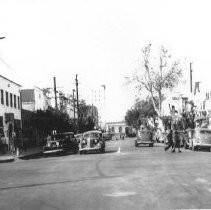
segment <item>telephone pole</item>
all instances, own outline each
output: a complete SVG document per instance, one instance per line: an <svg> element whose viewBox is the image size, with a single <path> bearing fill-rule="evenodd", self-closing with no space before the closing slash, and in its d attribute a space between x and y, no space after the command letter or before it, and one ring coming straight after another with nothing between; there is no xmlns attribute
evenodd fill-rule
<svg viewBox="0 0 211 210"><path fill-rule="evenodd" d="M73 91L73 104L74 118L74 123L75 121L75 99L74 92L75 94L75 89L71 90Z"/></svg>
<svg viewBox="0 0 211 210"><path fill-rule="evenodd" d="M192 63L190 63L190 91L192 94Z"/></svg>
<svg viewBox="0 0 211 210"><path fill-rule="evenodd" d="M56 77L54 77L54 87L55 101L55 108L58 109L57 99L57 95L56 82Z"/></svg>
<svg viewBox="0 0 211 210"><path fill-rule="evenodd" d="M77 107L77 127L79 131L79 114L80 116L79 111L79 104L78 91L78 77L77 79L78 75L77 73L76 75L76 79L75 77L76 85L76 93Z"/></svg>

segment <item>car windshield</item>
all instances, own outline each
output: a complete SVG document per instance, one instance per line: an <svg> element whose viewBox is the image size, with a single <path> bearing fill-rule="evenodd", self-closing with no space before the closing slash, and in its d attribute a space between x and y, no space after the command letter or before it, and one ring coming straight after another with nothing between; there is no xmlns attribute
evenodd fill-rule
<svg viewBox="0 0 211 210"><path fill-rule="evenodd" d="M52 140L62 140L66 138L69 138L67 139L72 138L74 137L74 134L64 134L60 133L62 134L57 134L52 136Z"/></svg>
<svg viewBox="0 0 211 210"><path fill-rule="evenodd" d="M97 138L101 137L102 134L100 133L87 133L89 134L85 134L84 137L85 138L89 138L87 137L93 138Z"/></svg>
<svg viewBox="0 0 211 210"><path fill-rule="evenodd" d="M200 134L209 134L210 135L211 134L211 130L202 130L201 129Z"/></svg>

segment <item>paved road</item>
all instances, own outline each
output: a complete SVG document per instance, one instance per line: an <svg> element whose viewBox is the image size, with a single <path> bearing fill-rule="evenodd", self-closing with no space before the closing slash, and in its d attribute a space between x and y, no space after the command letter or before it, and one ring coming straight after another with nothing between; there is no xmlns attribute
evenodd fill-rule
<svg viewBox="0 0 211 210"><path fill-rule="evenodd" d="M39 156L26 160L21 160L11 163L5 163L0 165L0 209L63 209L61 210L70 209L72 210L83 209L97 210L104 209L185 209L211 208L211 153L209 152L182 150L182 153L177 153L163 152L163 145L155 145L155 147L134 147L134 140L129 139L122 141L115 141L108 143L107 152L102 154L72 155L46 158Z"/></svg>

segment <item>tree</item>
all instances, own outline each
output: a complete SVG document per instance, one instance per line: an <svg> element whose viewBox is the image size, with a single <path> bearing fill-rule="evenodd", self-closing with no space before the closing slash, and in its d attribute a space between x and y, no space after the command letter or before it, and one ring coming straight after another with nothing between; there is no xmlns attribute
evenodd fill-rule
<svg viewBox="0 0 211 210"><path fill-rule="evenodd" d="M136 100L134 107L127 111L125 118L126 123L130 126L132 126L136 128L139 128L141 124L146 124L146 120L147 118L157 116L157 114L154 109L153 103L151 98L147 98L146 100Z"/></svg>
<svg viewBox="0 0 211 210"><path fill-rule="evenodd" d="M155 110L159 116L161 115L162 105L164 98L165 91L175 87L178 84L179 80L182 76L182 71L181 66L179 61L172 60L171 56L168 51L162 46L159 53L159 59L153 58L152 60L151 43L142 49L142 63L139 70L135 72L131 79L130 77L130 82L135 83L135 88L139 91L143 91L145 90L147 94L151 97L153 105ZM157 97L157 103L155 102Z"/></svg>
<svg viewBox="0 0 211 210"><path fill-rule="evenodd" d="M86 103L84 100L80 100L82 101L79 101L79 132L83 132L91 130L93 130L96 125L97 127L97 122L96 118L98 114L97 107L88 105Z"/></svg>

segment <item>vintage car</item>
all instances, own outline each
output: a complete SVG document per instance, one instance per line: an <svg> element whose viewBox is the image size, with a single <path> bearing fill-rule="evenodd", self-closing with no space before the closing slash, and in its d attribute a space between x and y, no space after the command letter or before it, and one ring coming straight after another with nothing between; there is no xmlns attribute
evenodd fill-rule
<svg viewBox="0 0 211 210"><path fill-rule="evenodd" d="M106 132L107 133L102 133L103 139L106 141L112 140L112 133Z"/></svg>
<svg viewBox="0 0 211 210"><path fill-rule="evenodd" d="M78 144L78 146L83 138L83 133L79 133L81 134L75 134L75 138Z"/></svg>
<svg viewBox="0 0 211 210"><path fill-rule="evenodd" d="M58 153L72 151L72 152L77 153L78 151L78 145L75 139L74 134L73 132L68 132L64 133L60 133L52 135L51 135L50 139L48 139L46 144L43 148L43 152L44 154L51 153Z"/></svg>
<svg viewBox="0 0 211 210"><path fill-rule="evenodd" d="M135 147L136 147L142 144L145 145L149 145L149 147L153 147L154 142L153 139L153 132L149 130L138 130L137 133L137 137L135 141Z"/></svg>
<svg viewBox="0 0 211 210"><path fill-rule="evenodd" d="M79 146L79 150L80 154L87 153L85 152L92 151L97 151L103 153L105 152L105 142L103 138L102 137L102 132L100 131L95 130L91 131L88 131L84 133L83 132L83 137L80 142Z"/></svg>
<svg viewBox="0 0 211 210"><path fill-rule="evenodd" d="M211 130L206 128L196 128L193 133L192 136L193 137L189 139L189 149L195 150L197 149L206 148L210 150L211 148Z"/></svg>

